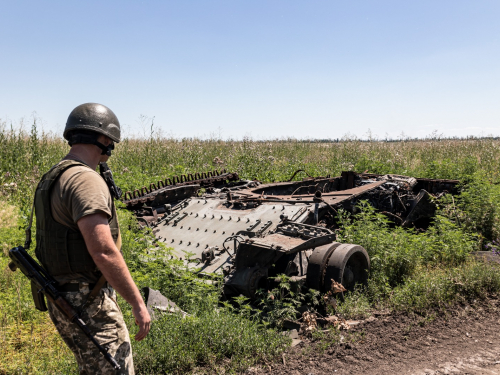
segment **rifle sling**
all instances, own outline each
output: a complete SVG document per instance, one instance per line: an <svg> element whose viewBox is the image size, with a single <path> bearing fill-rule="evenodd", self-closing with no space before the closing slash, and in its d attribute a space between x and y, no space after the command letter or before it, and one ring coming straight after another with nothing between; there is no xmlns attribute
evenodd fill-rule
<svg viewBox="0 0 500 375"><path fill-rule="evenodd" d="M96 297L99 293L102 288L106 283L107 282L105 277L103 276L105 275L101 275L101 276L89 295L82 308L92 303L92 302Z"/></svg>
<svg viewBox="0 0 500 375"><path fill-rule="evenodd" d="M83 304L83 305L79 307L78 312L82 312L86 306L90 305L99 293L102 288L106 282L104 275L101 275L101 276L88 296L86 300Z"/></svg>
<svg viewBox="0 0 500 375"><path fill-rule="evenodd" d="M26 235L24 248L27 250L28 250L31 244L31 231L33 219L35 203L34 199L33 202L29 222L29 224L25 231L25 235Z"/></svg>

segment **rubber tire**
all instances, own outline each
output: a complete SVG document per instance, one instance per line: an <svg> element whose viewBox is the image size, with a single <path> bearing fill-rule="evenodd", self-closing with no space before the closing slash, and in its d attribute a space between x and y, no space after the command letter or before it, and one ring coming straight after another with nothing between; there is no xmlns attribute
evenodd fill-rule
<svg viewBox="0 0 500 375"><path fill-rule="evenodd" d="M367 285L368 277L370 266L370 260L367 252L362 246L351 244L342 244L336 248L329 260L325 273L325 281L323 291L327 292L331 289L332 279L337 282L342 284L348 291L353 291L356 283ZM353 273L354 281L344 286L344 276L346 269Z"/></svg>
<svg viewBox="0 0 500 375"><path fill-rule="evenodd" d="M315 248L313 252L309 258L307 270L306 281L308 287L313 289L320 290L322 289L325 273L326 267L330 258L330 257L336 248L342 244L335 242L332 243L328 244Z"/></svg>

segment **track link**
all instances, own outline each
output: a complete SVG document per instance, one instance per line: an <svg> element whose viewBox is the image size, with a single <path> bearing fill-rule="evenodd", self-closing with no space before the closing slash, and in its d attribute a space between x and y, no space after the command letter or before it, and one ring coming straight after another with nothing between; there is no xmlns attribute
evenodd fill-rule
<svg viewBox="0 0 500 375"><path fill-rule="evenodd" d="M156 183L151 183L149 187L144 186L140 189L136 189L133 191L127 191L124 195L123 203L130 207L154 201L157 195L174 188L182 186L197 185L204 187L216 186L227 181L238 181L239 177L237 173L229 173L224 169L219 171L217 170L199 173L192 173L175 176L161 180Z"/></svg>

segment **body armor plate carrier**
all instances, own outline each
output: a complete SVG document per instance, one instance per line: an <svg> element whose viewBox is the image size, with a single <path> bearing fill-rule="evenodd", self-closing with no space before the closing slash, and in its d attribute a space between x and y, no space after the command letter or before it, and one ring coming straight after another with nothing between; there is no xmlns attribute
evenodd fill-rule
<svg viewBox="0 0 500 375"><path fill-rule="evenodd" d="M64 171L75 166L82 166L89 167L85 164L72 160L65 160L50 169L42 178L37 187L35 194L36 232L36 248L35 253L37 257L49 274L53 276L63 275L86 272L92 272L99 273L96 265L90 255L85 244L83 236L79 231L75 231L66 226L55 221L52 215L50 199L51 192L54 184ZM112 217L109 223L113 239L116 244L119 234L119 230L116 212L113 202L112 205Z"/></svg>

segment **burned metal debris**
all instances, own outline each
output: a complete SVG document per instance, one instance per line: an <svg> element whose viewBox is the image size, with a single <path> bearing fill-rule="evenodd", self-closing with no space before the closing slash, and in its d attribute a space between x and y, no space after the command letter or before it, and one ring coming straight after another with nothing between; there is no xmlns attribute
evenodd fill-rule
<svg viewBox="0 0 500 375"><path fill-rule="evenodd" d="M338 243L334 234L336 213L341 208L355 214L358 202L364 200L388 217L395 225L425 227L436 211L433 199L447 193L455 193L458 181L423 179L394 175L358 174L352 171L344 172L338 177L308 177L302 180L265 184L255 181L241 180L236 173L228 173L223 170L171 178L125 194L123 203L133 211L141 225L151 227L157 239L173 249L176 256L185 260L202 275L209 276L214 273L224 274L224 293L229 296L242 294L253 298L258 290L268 287L277 274L286 274L299 283L325 292L332 290L332 283L339 283L351 291L356 283L366 283L370 266L369 254L359 245Z"/></svg>
<svg viewBox="0 0 500 375"><path fill-rule="evenodd" d="M141 290L144 294L146 302L146 307L152 319L155 320L163 313L176 313L183 317L183 318L189 315L180 309L176 304L164 296L158 291L150 288L146 287Z"/></svg>

